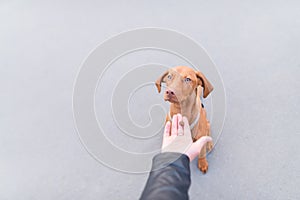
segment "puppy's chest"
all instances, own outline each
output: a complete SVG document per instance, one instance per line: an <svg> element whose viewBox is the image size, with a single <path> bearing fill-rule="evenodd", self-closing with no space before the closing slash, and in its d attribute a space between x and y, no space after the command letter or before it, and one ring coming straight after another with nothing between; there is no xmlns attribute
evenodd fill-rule
<svg viewBox="0 0 300 200"><path fill-rule="evenodd" d="M200 137L205 135L205 131L202 130L203 126L203 124L201 128L201 122L200 119L196 125L195 125L191 131L192 138L194 141L199 139Z"/></svg>
<svg viewBox="0 0 300 200"><path fill-rule="evenodd" d="M197 127L196 125L191 131L192 135L191 133L192 137L193 138L191 139L196 140L196 138L199 132L198 125L197 123Z"/></svg>

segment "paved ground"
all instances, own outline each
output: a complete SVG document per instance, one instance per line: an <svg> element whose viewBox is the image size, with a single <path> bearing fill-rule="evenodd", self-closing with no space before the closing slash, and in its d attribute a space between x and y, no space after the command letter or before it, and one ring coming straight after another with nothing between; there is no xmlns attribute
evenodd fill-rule
<svg viewBox="0 0 300 200"><path fill-rule="evenodd" d="M300 108L300 55L300 3L296 1L196 1L185 3L176 3L172 1L133 2L118 1L103 2L89 1L30 1L22 2L5 0L0 2L0 121L0 199L138 199L148 175L144 174L137 175L118 172L102 165L92 158L83 147L76 132L72 111L72 89L80 65L90 51L107 38L122 31L138 27L151 26L173 29L190 36L204 47L215 62L224 82L227 99L227 114L223 131L216 147L209 156L210 170L205 176L199 173L194 162L191 166L192 174L192 184L190 190L190 199L300 199L300 152L299 148L300 134L299 112ZM163 61L170 65L176 64L175 60L164 57ZM122 141L115 140L122 146Z"/></svg>

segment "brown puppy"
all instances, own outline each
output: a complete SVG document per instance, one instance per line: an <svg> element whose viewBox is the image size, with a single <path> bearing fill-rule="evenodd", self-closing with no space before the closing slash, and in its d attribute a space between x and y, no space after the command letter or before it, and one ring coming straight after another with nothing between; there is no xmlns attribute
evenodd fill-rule
<svg viewBox="0 0 300 200"><path fill-rule="evenodd" d="M190 124L192 135L194 141L198 139L203 136L210 136L210 125L208 119L207 121L206 112L202 104L200 97L203 90L203 97L206 98L210 93L213 89L213 87L203 74L200 72L185 66L179 66L174 68L167 70L162 76L157 79L155 83L159 93L161 90L161 84L162 82L166 83L166 90L164 94L164 100L170 102L170 109L169 113L166 117L166 122L171 120L172 116L175 114L180 113L184 116L186 116ZM208 143L207 146L200 151L198 161L198 167L204 174L208 169L208 164L206 158L206 150L211 150L212 146L212 143Z"/></svg>

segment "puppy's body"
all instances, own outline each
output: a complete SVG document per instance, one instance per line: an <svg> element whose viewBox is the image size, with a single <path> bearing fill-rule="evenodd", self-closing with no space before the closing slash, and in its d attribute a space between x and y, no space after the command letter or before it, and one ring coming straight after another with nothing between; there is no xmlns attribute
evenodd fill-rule
<svg viewBox="0 0 300 200"><path fill-rule="evenodd" d="M179 66L171 69L167 71L156 81L156 85L159 93L161 89L161 82L165 82L167 87L164 96L164 100L170 102L170 109L169 113L166 118L166 121L170 121L172 116L180 112L184 116L186 116L190 124L195 124L195 126L191 127L192 135L194 141L198 139L203 136L210 136L210 125L207 119L205 110L202 106L202 103L200 97L202 94L202 89L204 99L213 89L212 85L208 81L202 73L194 70L188 67L183 66ZM198 166L200 170L205 174L208 169L208 164L206 158L206 149L210 150L212 147L212 143L208 143L207 146L200 151L198 161Z"/></svg>

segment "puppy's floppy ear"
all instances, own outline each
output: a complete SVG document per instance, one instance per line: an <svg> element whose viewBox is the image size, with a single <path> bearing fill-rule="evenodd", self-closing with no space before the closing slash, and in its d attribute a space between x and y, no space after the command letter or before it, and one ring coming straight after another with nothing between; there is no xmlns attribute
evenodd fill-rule
<svg viewBox="0 0 300 200"><path fill-rule="evenodd" d="M156 81L155 84L159 93L160 93L161 89L161 83L164 82L163 80L165 76L170 72L168 70L162 74Z"/></svg>
<svg viewBox="0 0 300 200"><path fill-rule="evenodd" d="M198 81L198 85L201 85L203 88L203 97L206 98L210 93L213 89L213 86L211 84L201 72L197 71L195 71Z"/></svg>

